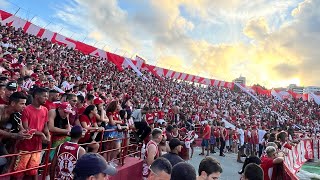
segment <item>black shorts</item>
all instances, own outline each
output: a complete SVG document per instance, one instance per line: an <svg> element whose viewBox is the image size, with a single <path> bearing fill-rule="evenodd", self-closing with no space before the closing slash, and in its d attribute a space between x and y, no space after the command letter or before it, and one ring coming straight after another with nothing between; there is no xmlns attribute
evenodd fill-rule
<svg viewBox="0 0 320 180"><path fill-rule="evenodd" d="M216 143L219 143L220 142L220 138L216 138Z"/></svg>
<svg viewBox="0 0 320 180"><path fill-rule="evenodd" d="M238 146L238 150L241 150L239 151L244 150L245 146L245 144L241 146L240 147L240 143Z"/></svg>

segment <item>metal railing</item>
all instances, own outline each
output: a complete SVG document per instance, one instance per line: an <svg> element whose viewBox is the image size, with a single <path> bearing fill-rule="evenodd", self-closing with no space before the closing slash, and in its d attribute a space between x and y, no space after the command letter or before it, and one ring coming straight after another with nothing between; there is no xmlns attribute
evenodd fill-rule
<svg viewBox="0 0 320 180"><path fill-rule="evenodd" d="M140 143L130 143L131 136L128 136L128 131L123 131L123 137L121 138L115 138L104 140L104 132L113 132L118 130L110 129L109 130L105 130L101 131L97 130L90 130L90 132L101 132L101 139L99 142L95 142L79 144L81 146L89 145L90 144L99 143L99 148L98 153L102 155L105 153L110 153L114 151L118 151L119 149L118 148L102 151L102 146L106 143L112 142L118 140L122 140L122 143L120 149L119 158L115 158L114 160L118 160L119 161L121 166L125 165L124 164L124 161L126 157L136 157L141 159L141 150L142 144ZM49 175L50 166L51 164L49 155L51 150L55 150L58 146L53 148L51 147L51 143L50 143L47 148L35 151L28 152L24 152L0 156L0 158L13 158L14 162L16 158L17 157L22 155L45 152L45 157L42 165L40 164L39 166L22 170L9 172L12 170L10 168L8 173L0 174L0 179L20 173L24 173L29 171L31 170L38 169L36 170L42 169L43 171L40 175L42 176L42 180L45 180L47 175ZM130 153L127 152L130 150Z"/></svg>

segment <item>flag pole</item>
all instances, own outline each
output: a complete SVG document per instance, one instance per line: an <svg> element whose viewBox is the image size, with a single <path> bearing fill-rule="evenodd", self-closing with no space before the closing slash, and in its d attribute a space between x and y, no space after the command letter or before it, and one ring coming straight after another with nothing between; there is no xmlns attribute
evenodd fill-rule
<svg viewBox="0 0 320 180"><path fill-rule="evenodd" d="M19 12L21 8L19 6L18 10L13 14L15 15Z"/></svg>
<svg viewBox="0 0 320 180"><path fill-rule="evenodd" d="M125 53L123 55L124 57L127 52L125 49Z"/></svg>

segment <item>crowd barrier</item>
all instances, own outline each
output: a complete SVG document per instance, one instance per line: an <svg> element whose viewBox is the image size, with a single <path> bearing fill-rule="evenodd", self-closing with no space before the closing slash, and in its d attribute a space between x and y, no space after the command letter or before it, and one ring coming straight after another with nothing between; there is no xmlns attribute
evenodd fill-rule
<svg viewBox="0 0 320 180"><path fill-rule="evenodd" d="M101 135L101 140L98 142L79 144L79 145L83 146L95 143L99 143L99 151L98 153L102 155L105 153L110 153L114 151L117 151L119 149L111 149L102 151L102 147L104 143L106 143L118 140L122 140L122 143L120 149L119 158L115 158L115 160L119 160L119 165L123 166L124 164L124 159L127 157L134 157L142 159L141 158L141 152L142 144L140 143L128 142L132 138L129 135L128 131L123 131L123 138L116 138L104 140L103 136L105 131L106 132L112 132L117 130L105 130L101 131L97 130L92 130L89 132L102 132ZM9 159L10 157L14 161L17 156L23 155L30 154L38 152L44 152L44 158L43 163L36 167L17 171L10 172L10 170L4 174L0 174L0 179L4 179L9 177L10 176L20 173L24 173L31 170L38 169L38 173L42 180L45 180L46 178L49 174L50 166L51 164L49 155L51 150L57 149L55 148L57 147L52 148L50 143L46 149L44 149L36 151L11 154L0 156L0 158L5 158ZM43 172L39 174L39 170Z"/></svg>

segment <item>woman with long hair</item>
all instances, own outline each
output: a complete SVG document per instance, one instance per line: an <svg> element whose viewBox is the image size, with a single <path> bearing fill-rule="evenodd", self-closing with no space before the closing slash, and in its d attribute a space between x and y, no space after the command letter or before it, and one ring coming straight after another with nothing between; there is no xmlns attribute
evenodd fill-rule
<svg viewBox="0 0 320 180"><path fill-rule="evenodd" d="M101 127L98 127L96 120L97 109L96 106L92 105L89 105L85 110L83 113L79 118L80 123L82 127L83 128L87 130L87 131L84 137L79 140L79 144L86 143L92 143L88 145L85 145L90 148L92 152L98 152L99 146L99 144L95 141L95 137L97 133L98 132L91 134L90 131L95 130L99 130L101 131L105 129Z"/></svg>
<svg viewBox="0 0 320 180"><path fill-rule="evenodd" d="M110 132L105 132L104 137L110 140L114 140L106 143L107 149L108 150L114 149L114 151L107 153L107 161L111 161L111 164L112 162L115 167L118 164L115 164L114 160L120 152L121 144L121 138L123 138L123 133L119 133L118 130L121 129L121 124L124 124L124 122L120 119L119 112L121 109L120 104L117 102L119 101L113 101L108 104L106 111L109 121L107 126L106 127L107 130L115 130Z"/></svg>

